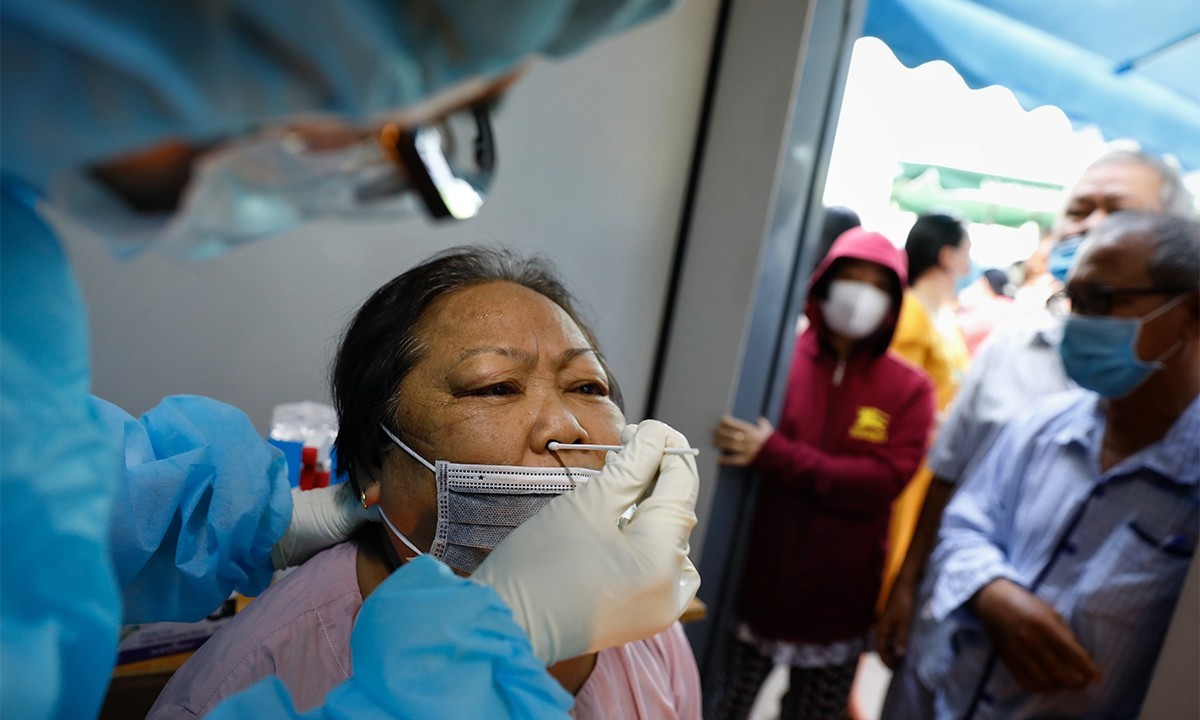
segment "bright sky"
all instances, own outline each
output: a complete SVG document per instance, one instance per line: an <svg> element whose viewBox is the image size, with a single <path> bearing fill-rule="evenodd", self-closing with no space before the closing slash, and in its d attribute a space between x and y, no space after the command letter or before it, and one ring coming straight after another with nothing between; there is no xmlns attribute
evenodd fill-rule
<svg viewBox="0 0 1200 720"><path fill-rule="evenodd" d="M1062 111L1050 105L1026 112L1007 89L997 86L971 91L949 64L935 61L911 70L901 64L882 41L870 37L857 40L852 58L824 196L825 205L845 205L857 211L866 227L880 231L901 246L915 216L890 205L890 193L898 162L927 163L1066 186L1109 147L1094 126L1076 132ZM1028 256L1037 241L1037 228L1031 224L1021 229L975 225L970 228L973 260L982 267L1002 267ZM1200 172L1186 178L1194 194L1200 192Z"/></svg>

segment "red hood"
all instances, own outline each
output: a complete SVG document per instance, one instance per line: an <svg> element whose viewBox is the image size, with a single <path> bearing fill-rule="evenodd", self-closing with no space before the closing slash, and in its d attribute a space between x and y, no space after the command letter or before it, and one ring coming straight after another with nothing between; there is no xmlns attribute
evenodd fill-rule
<svg viewBox="0 0 1200 720"><path fill-rule="evenodd" d="M865 340L874 354L880 355L886 350L892 339L906 285L907 269L907 259L904 253L882 234L865 230L860 227L851 229L840 235L813 274L810 281L806 314L814 330L823 338L828 333L817 297L824 296L824 286L828 284L827 274L833 265L843 259L853 259L869 261L884 267L893 279L891 292L892 300L891 310L878 331Z"/></svg>

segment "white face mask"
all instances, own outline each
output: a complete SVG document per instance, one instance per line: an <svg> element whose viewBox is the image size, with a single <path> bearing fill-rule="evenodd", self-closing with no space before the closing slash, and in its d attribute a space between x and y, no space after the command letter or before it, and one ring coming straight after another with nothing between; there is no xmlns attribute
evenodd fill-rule
<svg viewBox="0 0 1200 720"><path fill-rule="evenodd" d="M428 553L459 571L470 574L511 531L526 521L552 499L597 475L600 471L583 468L536 467L452 463L442 459L430 464L385 427L381 426L386 435L399 447L436 475L437 517L434 541ZM418 556L423 553L397 528L380 508L380 515L393 534Z"/></svg>
<svg viewBox="0 0 1200 720"><path fill-rule="evenodd" d="M888 293L869 283L846 280L835 280L830 283L827 299L821 302L822 313L826 323L831 330L844 337L855 340L866 337L879 328L891 305L891 299Z"/></svg>

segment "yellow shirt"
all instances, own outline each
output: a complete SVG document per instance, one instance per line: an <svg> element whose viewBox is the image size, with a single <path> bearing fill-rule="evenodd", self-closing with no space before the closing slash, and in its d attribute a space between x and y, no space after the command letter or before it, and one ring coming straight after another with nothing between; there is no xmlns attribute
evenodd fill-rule
<svg viewBox="0 0 1200 720"><path fill-rule="evenodd" d="M925 371L934 383L938 412L946 411L960 384L971 359L964 338L952 317L940 327L919 299L909 291L905 293L893 338L889 349ZM889 534L889 546L884 578L878 605L881 610L905 557L928 489L933 475L923 463L909 484L893 504Z"/></svg>
<svg viewBox="0 0 1200 720"><path fill-rule="evenodd" d="M950 321L950 327L939 327L920 300L910 292L906 291L890 349L894 352L925 371L935 384L938 410L944 411L955 394L969 363L969 353L960 329Z"/></svg>

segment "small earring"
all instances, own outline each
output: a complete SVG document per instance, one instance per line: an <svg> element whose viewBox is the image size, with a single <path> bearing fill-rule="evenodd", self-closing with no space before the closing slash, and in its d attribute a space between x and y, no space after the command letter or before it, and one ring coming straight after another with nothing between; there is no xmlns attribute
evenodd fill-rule
<svg viewBox="0 0 1200 720"><path fill-rule="evenodd" d="M367 500L365 490L360 492L360 498L363 508L367 510Z"/></svg>

